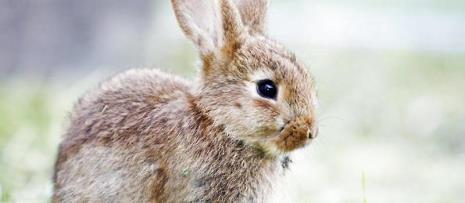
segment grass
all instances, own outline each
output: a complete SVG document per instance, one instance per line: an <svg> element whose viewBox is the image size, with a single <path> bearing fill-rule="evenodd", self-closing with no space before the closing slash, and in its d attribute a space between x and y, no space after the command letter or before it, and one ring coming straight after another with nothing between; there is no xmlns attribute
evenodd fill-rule
<svg viewBox="0 0 465 203"><path fill-rule="evenodd" d="M366 177L365 172L362 172L361 174L361 178L362 194L362 203L368 203L367 197L366 194Z"/></svg>
<svg viewBox="0 0 465 203"><path fill-rule="evenodd" d="M59 103L54 102L54 98L53 93L41 86L32 84L25 86L14 84L13 87L6 84L0 91L1 98L0 103L0 171L2 175L0 177L0 184L2 201L7 202L18 199L20 197L24 200L34 200L40 202L47 201L50 195L51 186L50 181L58 136L57 129L63 119L58 117L55 113L66 110L60 108Z"/></svg>

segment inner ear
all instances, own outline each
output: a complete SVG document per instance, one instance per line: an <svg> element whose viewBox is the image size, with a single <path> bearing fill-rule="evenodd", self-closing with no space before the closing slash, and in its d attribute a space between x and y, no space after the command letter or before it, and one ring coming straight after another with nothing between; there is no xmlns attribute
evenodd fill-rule
<svg viewBox="0 0 465 203"><path fill-rule="evenodd" d="M227 57L232 58L234 54L240 47L245 39L245 35L244 26L241 19L240 14L238 10L234 4L229 0L220 0L220 7L222 22L223 41L222 46L222 51Z"/></svg>
<svg viewBox="0 0 465 203"><path fill-rule="evenodd" d="M218 11L216 1L198 0L171 0L174 12L175 12L176 18L180 27L188 39L189 38L199 50L202 56L207 55L215 51L218 47L220 43L220 19L218 15Z"/></svg>

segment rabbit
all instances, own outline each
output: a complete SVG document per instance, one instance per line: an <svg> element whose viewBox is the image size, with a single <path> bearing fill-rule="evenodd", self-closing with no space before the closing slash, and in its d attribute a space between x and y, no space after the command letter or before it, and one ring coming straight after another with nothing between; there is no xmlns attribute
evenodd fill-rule
<svg viewBox="0 0 465 203"><path fill-rule="evenodd" d="M292 152L307 145L318 135L317 112L317 99L314 80L305 66L285 47L267 36L265 28L266 12L269 4L267 0L172 0L171 4L180 28L186 37L193 42L199 53L201 62L196 82L190 82L176 76L153 69L133 69L119 74L105 81L79 99L70 116L69 126L59 147L54 174L53 202L268 202L276 182L286 170L290 161L288 157Z"/></svg>

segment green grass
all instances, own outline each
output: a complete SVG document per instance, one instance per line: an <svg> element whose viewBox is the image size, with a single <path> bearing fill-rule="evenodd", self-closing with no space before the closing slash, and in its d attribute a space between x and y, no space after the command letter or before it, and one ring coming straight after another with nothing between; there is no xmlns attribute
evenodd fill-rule
<svg viewBox="0 0 465 203"><path fill-rule="evenodd" d="M26 200L31 200L43 202L48 200L50 193L50 184L53 162L55 158L56 144L58 138L58 134L56 128L61 122L62 118L57 118L54 114L58 111L65 111L65 109L60 109L59 102L55 102L54 97L47 87L36 84L19 81L26 84L18 84L17 81L12 84L3 84L0 90L0 169L1 176L0 177L1 197L3 202L8 202L12 199L17 199L19 195Z"/></svg>
<svg viewBox="0 0 465 203"><path fill-rule="evenodd" d="M368 203L367 197L366 194L366 176L365 172L362 172L361 175L361 179L362 195L362 203Z"/></svg>

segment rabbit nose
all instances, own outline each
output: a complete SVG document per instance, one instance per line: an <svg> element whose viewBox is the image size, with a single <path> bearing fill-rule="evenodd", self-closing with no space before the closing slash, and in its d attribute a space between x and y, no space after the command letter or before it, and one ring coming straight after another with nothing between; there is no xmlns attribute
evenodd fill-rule
<svg viewBox="0 0 465 203"><path fill-rule="evenodd" d="M294 119L289 122L284 128L281 132L279 137L276 138L275 142L278 148L284 151L291 151L298 148L305 146L309 142L309 138L314 138L316 134L316 130L313 126L314 122L311 117L306 116L302 116Z"/></svg>

